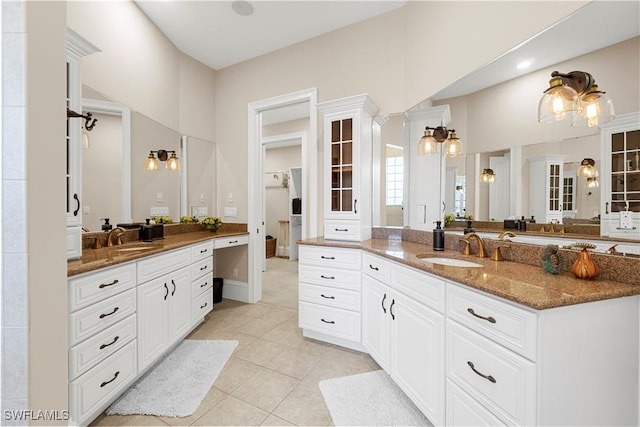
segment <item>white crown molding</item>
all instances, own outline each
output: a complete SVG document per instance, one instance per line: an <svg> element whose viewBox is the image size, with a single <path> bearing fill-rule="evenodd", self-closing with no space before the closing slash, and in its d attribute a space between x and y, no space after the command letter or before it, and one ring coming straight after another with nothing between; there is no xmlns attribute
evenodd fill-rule
<svg viewBox="0 0 640 427"><path fill-rule="evenodd" d="M365 94L356 95L352 96L324 102L317 104L317 108L321 113L325 114L333 112L341 111L353 108L360 108L367 112L371 116L375 116L378 111L378 107L369 95L365 93Z"/></svg>
<svg viewBox="0 0 640 427"><path fill-rule="evenodd" d="M66 34L67 44L67 49L79 57L86 56L97 52L101 52L101 50L74 31L68 28Z"/></svg>

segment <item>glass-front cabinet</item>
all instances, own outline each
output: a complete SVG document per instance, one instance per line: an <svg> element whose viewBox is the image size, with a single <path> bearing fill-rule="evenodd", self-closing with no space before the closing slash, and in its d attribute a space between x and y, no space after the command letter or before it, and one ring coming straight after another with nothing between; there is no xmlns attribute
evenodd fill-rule
<svg viewBox="0 0 640 427"><path fill-rule="evenodd" d="M602 165L601 229L601 235L635 239L640 239L640 112L619 116L613 121L601 127Z"/></svg>
<svg viewBox="0 0 640 427"><path fill-rule="evenodd" d="M548 156L533 157L529 159L530 165L530 204L529 208L536 221L544 223L561 223L563 216L564 185L563 164L565 156L547 155Z"/></svg>
<svg viewBox="0 0 640 427"><path fill-rule="evenodd" d="M318 108L324 118L324 232L324 238L329 239L361 241L370 238L372 218L372 191L371 166L372 144L372 118L377 112L377 107L368 95L364 94L318 104Z"/></svg>

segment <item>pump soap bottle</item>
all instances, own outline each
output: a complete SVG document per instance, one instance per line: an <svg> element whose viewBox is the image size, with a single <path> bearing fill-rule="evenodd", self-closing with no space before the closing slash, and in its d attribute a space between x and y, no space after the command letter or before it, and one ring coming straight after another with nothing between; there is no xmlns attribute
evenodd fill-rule
<svg viewBox="0 0 640 427"><path fill-rule="evenodd" d="M433 251L445 251L445 236L444 229L441 228L441 221L435 221L437 227L433 231Z"/></svg>
<svg viewBox="0 0 640 427"><path fill-rule="evenodd" d="M150 224L150 219L146 218L146 224L142 225L141 228L141 235L143 242L152 242L153 240L153 225Z"/></svg>

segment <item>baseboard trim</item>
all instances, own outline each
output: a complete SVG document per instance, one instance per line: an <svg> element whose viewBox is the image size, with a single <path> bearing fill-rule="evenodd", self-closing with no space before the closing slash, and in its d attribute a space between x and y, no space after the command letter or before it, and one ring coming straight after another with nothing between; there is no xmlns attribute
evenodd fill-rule
<svg viewBox="0 0 640 427"><path fill-rule="evenodd" d="M228 299L249 303L248 283L239 281L229 280L225 279L223 285L223 298Z"/></svg>

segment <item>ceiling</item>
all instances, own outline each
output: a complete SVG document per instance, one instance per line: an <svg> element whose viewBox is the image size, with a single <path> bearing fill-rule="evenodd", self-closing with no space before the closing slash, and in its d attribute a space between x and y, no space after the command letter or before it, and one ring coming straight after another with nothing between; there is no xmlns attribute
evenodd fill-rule
<svg viewBox="0 0 640 427"><path fill-rule="evenodd" d="M138 6L175 45L179 50L216 70L236 64L370 18L404 6L406 1L377 0L373 1L275 1L253 0L248 2L253 8L253 14L244 17L232 9L232 1L204 0L197 1L183 0L151 1L134 0Z"/></svg>

